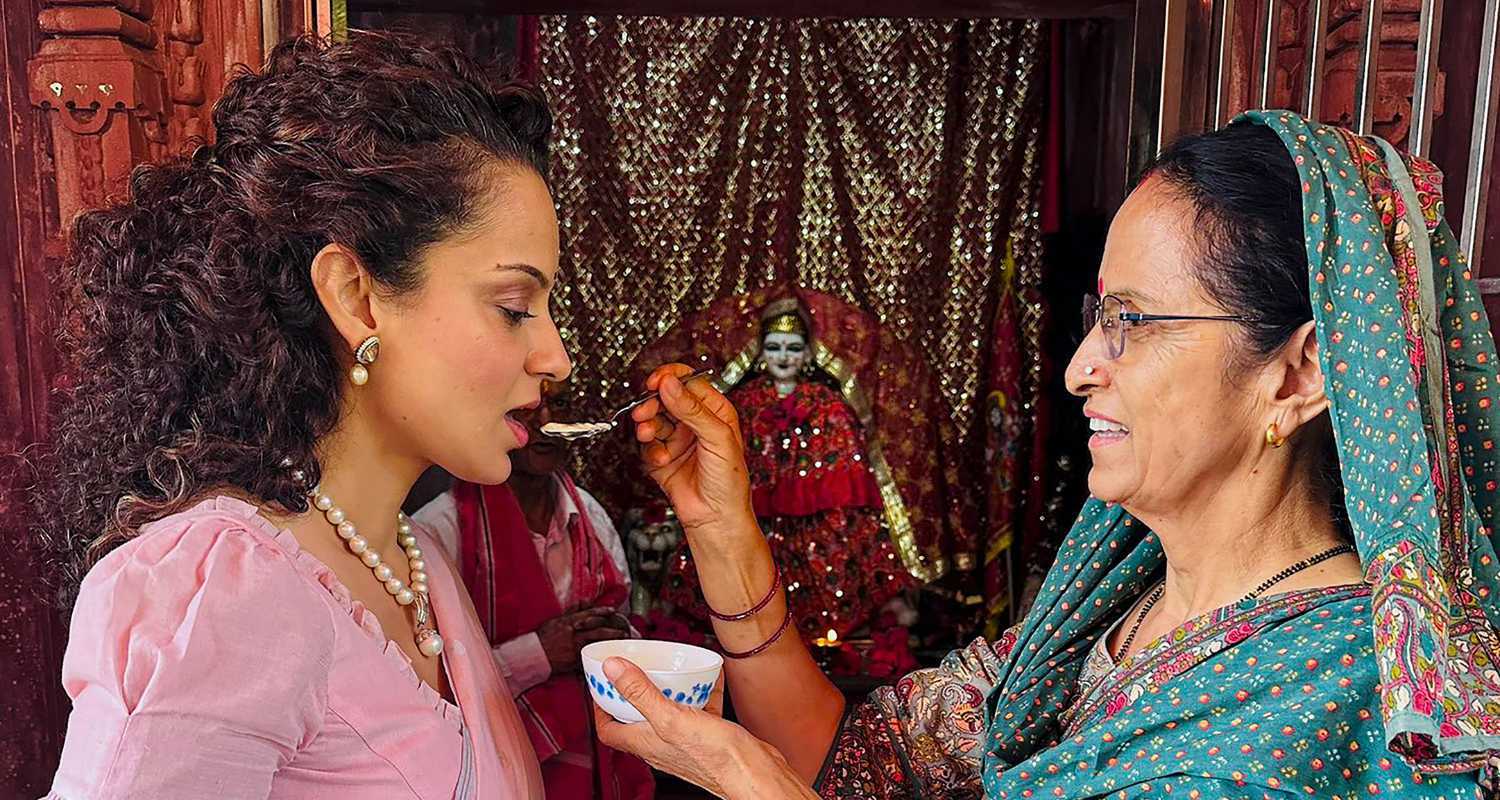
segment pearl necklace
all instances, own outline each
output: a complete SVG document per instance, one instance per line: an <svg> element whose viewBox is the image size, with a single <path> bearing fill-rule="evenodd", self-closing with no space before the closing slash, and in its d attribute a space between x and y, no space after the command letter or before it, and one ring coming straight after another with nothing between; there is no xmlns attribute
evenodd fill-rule
<svg viewBox="0 0 1500 800"><path fill-rule="evenodd" d="M432 623L423 552L417 544L410 522L403 513L398 512L397 519L398 542L405 550L410 570L410 587L394 576L392 568L383 562L379 553L369 549L369 544L329 495L314 487L307 495L313 499L313 506L318 509L354 555L358 556L365 565L371 568L376 578L383 582L386 590L401 606L415 605L416 628L415 641L420 652L427 657L435 657L442 653L445 642Z"/></svg>

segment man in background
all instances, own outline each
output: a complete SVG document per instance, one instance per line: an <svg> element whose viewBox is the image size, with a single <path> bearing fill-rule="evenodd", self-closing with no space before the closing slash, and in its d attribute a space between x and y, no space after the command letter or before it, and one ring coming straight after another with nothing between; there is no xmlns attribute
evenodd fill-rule
<svg viewBox="0 0 1500 800"><path fill-rule="evenodd" d="M540 428L550 420L554 392L547 386L541 407L514 415L529 428L529 444L512 454L513 472L506 485L484 486L457 481L412 517L431 530L458 567L493 648L494 657L511 688L539 760L548 797L637 800L654 796L654 783L650 769L643 761L600 745L593 733L591 702L580 672L579 650L589 643L632 636L627 618L630 579L623 544L608 514L592 496L576 485L565 467L570 455L566 442L541 435Z"/></svg>

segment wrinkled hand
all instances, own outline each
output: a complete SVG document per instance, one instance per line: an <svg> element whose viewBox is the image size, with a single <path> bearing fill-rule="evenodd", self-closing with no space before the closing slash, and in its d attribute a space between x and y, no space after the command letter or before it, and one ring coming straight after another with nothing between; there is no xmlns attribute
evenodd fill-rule
<svg viewBox="0 0 1500 800"><path fill-rule="evenodd" d="M538 627L537 634L543 649L546 653L554 675L575 672L580 669L580 650L587 645L597 641L630 638L629 623L613 608L594 608L564 614L546 621Z"/></svg>
<svg viewBox="0 0 1500 800"><path fill-rule="evenodd" d="M640 757L656 768L685 779L723 798L767 800L774 798L817 798L796 776L780 753L739 726L722 719L723 679L718 682L704 710L695 710L668 700L639 668L620 657L607 658L603 669L621 696L632 704L647 720L643 723L627 724L618 722L595 704L595 722L600 740L608 746Z"/></svg>
<svg viewBox="0 0 1500 800"><path fill-rule="evenodd" d="M728 399L704 379L683 384L680 379L693 371L683 364L670 364L657 369L647 380L647 389L660 391L658 397L631 411L647 472L662 487L689 537L703 530L726 531L754 523L743 442L736 412Z"/></svg>

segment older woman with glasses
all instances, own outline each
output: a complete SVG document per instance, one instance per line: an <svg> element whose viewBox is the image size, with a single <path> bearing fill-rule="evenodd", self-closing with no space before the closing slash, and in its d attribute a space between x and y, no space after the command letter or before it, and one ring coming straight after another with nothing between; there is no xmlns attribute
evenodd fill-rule
<svg viewBox="0 0 1500 800"><path fill-rule="evenodd" d="M1428 162L1402 156L1384 142L1279 112L1253 112L1222 131L1184 139L1163 153L1113 221L1084 339L1065 374L1092 424L1090 499L1062 547L1033 610L997 641L977 641L848 709L795 636L783 636L786 606L767 547L750 511L734 412L720 394L676 380L687 368L672 366L652 377L663 400L636 411L647 463L678 509L711 607L733 619L714 623L725 649L749 655L726 664L743 727L665 702L635 668L615 658L605 667L650 723L625 726L598 715L602 739L728 797L1243 798L1476 798L1494 778L1488 758L1500 745L1500 595L1493 541L1497 515L1495 436L1500 430L1495 348L1476 289L1442 214L1440 175Z"/></svg>

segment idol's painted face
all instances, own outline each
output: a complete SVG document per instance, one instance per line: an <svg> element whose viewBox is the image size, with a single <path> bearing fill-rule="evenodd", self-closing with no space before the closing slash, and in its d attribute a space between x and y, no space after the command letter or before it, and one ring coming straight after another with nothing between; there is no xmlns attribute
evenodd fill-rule
<svg viewBox="0 0 1500 800"><path fill-rule="evenodd" d="M807 345L804 337L796 333L773 332L766 335L763 341L762 358L771 377L779 382L794 381L798 379L807 357Z"/></svg>

